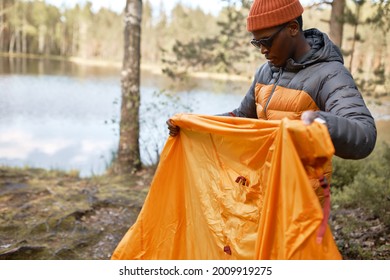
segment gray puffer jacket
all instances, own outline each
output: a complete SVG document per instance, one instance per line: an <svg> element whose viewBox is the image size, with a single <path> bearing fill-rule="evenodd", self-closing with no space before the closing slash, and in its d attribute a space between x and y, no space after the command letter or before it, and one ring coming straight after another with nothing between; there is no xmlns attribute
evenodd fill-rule
<svg viewBox="0 0 390 280"><path fill-rule="evenodd" d="M348 159L360 159L369 155L375 147L377 134L374 120L365 103L350 73L343 65L344 61L339 48L332 43L327 35L316 29L310 29L303 32L311 47L311 51L299 62L289 59L285 67L277 68L268 63L263 64L256 73L252 85L238 108L229 113L221 115L231 115L239 117L256 118L270 120L277 120L286 117L293 119L299 119L304 111L309 110L318 111L320 117L326 122L337 156Z"/></svg>

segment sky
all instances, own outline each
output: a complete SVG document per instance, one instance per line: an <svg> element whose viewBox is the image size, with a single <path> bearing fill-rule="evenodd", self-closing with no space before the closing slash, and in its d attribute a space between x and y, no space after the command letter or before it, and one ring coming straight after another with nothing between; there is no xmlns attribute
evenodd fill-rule
<svg viewBox="0 0 390 280"><path fill-rule="evenodd" d="M218 14L221 8L222 0L150 0L150 3L154 6L156 10L160 7L160 3L163 2L163 6L166 11L170 12L176 3L180 2L186 6L195 7L199 6L202 10L208 13ZM90 0L93 4L93 9L97 11L102 7L109 8L117 12L121 12L124 8L126 0ZM83 4L88 0L44 0L48 3L53 4L60 7L63 5L73 7L76 3ZM301 0L302 5L304 5L313 1L307 0Z"/></svg>
<svg viewBox="0 0 390 280"><path fill-rule="evenodd" d="M166 0L151 0L150 2L157 10L160 6L160 3L163 2L163 6L165 10L169 12L174 7L176 3L180 2L188 6L195 7L199 6L203 11L217 14L219 12L221 5L221 1L219 0ZM102 7L109 8L117 12L121 12L125 6L126 0L90 0L93 4L93 9L100 10L98 9ZM76 3L83 4L88 0L45 0L45 2L61 7L63 5L73 7Z"/></svg>

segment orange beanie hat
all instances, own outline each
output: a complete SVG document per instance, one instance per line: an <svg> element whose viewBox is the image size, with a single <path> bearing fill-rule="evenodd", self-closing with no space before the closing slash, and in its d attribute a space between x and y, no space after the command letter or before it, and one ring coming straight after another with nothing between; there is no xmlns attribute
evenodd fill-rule
<svg viewBox="0 0 390 280"><path fill-rule="evenodd" d="M247 30L251 32L257 30L273 27L285 23L298 17L303 13L303 8L298 0L255 0L250 9L249 14L247 20Z"/></svg>

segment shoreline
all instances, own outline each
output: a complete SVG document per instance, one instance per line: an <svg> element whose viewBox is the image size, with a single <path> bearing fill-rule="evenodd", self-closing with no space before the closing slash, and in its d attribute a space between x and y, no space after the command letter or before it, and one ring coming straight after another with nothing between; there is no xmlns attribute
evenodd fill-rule
<svg viewBox="0 0 390 280"><path fill-rule="evenodd" d="M20 53L8 53L0 52L0 57L16 58L25 59L46 59L58 61L65 61L75 63L79 65L87 66L102 67L114 67L119 69L123 66L121 61L94 59L70 56L70 57L47 55L26 54ZM223 73L203 72L189 72L188 74L190 77L202 79L210 78L215 80L244 82L249 81L253 78L240 75L236 75ZM140 66L141 70L147 71L153 74L159 75L163 75L161 66L160 64L142 63L142 61Z"/></svg>
<svg viewBox="0 0 390 280"><path fill-rule="evenodd" d="M0 57L27 59L34 59L38 60L42 59L46 59L58 61L64 61L74 63L78 65L98 67L106 68L107 67L121 68L122 62L120 61L96 59L90 59L79 57L69 57L49 55L24 54L22 53L8 53L0 52ZM390 97L386 97L382 99L376 99L372 97L363 96L366 101L368 107L376 121L390 121ZM246 77L242 75L235 75L223 73L201 72L188 72L189 77L202 80L209 79L217 81L249 82L251 83L252 77ZM158 64L142 63L140 67L142 71L146 71L154 75L163 75L161 65ZM381 104L377 104L379 100Z"/></svg>

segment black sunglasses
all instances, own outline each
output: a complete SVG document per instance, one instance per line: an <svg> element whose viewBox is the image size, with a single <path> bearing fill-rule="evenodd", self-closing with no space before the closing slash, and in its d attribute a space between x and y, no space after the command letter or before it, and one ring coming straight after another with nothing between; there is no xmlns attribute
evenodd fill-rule
<svg viewBox="0 0 390 280"><path fill-rule="evenodd" d="M252 39L250 42L252 45L259 49L261 49L261 46L263 46L268 49L270 49L272 45L274 39L277 34L284 29L287 25L288 24L284 24L273 34L267 38L261 39Z"/></svg>

